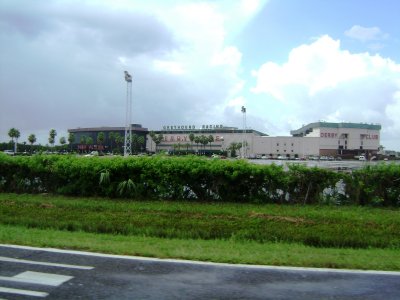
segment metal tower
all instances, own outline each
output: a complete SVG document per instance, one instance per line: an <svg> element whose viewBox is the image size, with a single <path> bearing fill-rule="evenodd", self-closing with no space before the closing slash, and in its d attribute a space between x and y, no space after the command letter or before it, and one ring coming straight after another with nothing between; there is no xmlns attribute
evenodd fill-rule
<svg viewBox="0 0 400 300"><path fill-rule="evenodd" d="M132 76L126 71L124 71L125 75L125 81L127 82L126 103L126 119L125 126L124 147L124 156L127 156L132 154L131 144L132 140L132 108Z"/></svg>

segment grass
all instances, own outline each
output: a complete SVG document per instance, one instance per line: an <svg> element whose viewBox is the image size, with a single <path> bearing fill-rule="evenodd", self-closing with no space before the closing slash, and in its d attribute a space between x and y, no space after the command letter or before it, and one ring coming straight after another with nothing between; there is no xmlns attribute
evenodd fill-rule
<svg viewBox="0 0 400 300"><path fill-rule="evenodd" d="M150 201L118 201L109 199L75 198L47 195L30 195L0 194L0 242L25 245L63 248L120 254L124 254L166 258L177 258L221 262L319 267L389 270L400 270L400 211L396 209L381 209L361 207L294 206L236 204L228 204Z"/></svg>

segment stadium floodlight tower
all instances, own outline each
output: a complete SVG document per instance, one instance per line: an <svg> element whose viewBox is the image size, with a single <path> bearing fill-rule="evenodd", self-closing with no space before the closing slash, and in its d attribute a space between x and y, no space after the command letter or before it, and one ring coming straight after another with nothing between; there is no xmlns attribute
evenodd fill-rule
<svg viewBox="0 0 400 300"><path fill-rule="evenodd" d="M124 156L127 156L132 154L131 144L132 138L132 84L132 76L126 71L124 71L125 75L125 81L127 82L126 103L126 119L125 126L124 147Z"/></svg>
<svg viewBox="0 0 400 300"><path fill-rule="evenodd" d="M247 144L246 127L246 108L243 106L242 105L241 111L243 114L243 141L242 143L243 155L245 159L247 156Z"/></svg>

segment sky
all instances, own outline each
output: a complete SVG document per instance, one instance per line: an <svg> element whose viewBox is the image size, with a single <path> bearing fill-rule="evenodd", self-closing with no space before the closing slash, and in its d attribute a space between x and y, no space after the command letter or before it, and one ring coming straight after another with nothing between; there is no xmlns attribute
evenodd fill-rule
<svg viewBox="0 0 400 300"><path fill-rule="evenodd" d="M151 130L160 130L165 125L221 125L243 128L242 106L246 107L246 127L275 136L289 136L291 130L316 121L382 124L380 143L387 149L400 151L400 36L400 2L391 0L203 0L112 0L1 0L0 5L0 142L9 142L8 130L14 127L21 132L20 142L26 141L30 134L36 134L37 143L47 144L50 129L57 129L57 142L71 128L109 126L125 126L126 94L125 69L132 75L132 120Z"/></svg>

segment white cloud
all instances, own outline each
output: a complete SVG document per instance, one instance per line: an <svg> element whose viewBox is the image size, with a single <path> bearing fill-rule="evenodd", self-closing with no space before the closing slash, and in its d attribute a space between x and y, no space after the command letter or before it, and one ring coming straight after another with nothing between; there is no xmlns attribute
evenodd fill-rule
<svg viewBox="0 0 400 300"><path fill-rule="evenodd" d="M389 59L367 53L354 53L341 49L340 41L334 40L328 36L323 36L310 44L305 44L291 50L287 62L280 64L267 62L252 72L258 82L252 90L255 94L267 95L271 99L280 100L282 108L280 119L284 119L281 127L287 126L296 127L293 120L297 120L297 126L318 120L378 123L382 123L382 143L400 135L400 120L398 116L400 112L400 65ZM268 117L276 119L279 117L274 115Z"/></svg>
<svg viewBox="0 0 400 300"><path fill-rule="evenodd" d="M353 27L346 31L345 30L345 35L349 37L360 41L363 42L371 41L383 39L388 37L388 35L383 33L378 27L363 27L359 25L354 25Z"/></svg>
<svg viewBox="0 0 400 300"><path fill-rule="evenodd" d="M200 123L219 122L236 124L231 115L225 115L224 111L232 99L237 98L243 90L244 81L241 77L242 53L230 42L261 8L267 0L245 0L241 1L221 0L188 1L184 0L164 1L150 0L82 1L74 0L66 1L50 0L45 3L32 4L29 0L21 0L19 4L11 0L0 3L0 42L2 49L0 76L0 97L8 99L0 111L0 141L8 141L7 130L13 126L21 130L21 141L30 133L47 133L51 127L60 133L69 128L100 126L123 126L125 100L123 71L128 70L133 76L133 118L135 123L140 123L151 129L156 129L167 123ZM18 83L24 81L24 89L18 89ZM47 135L37 141L46 144Z"/></svg>

